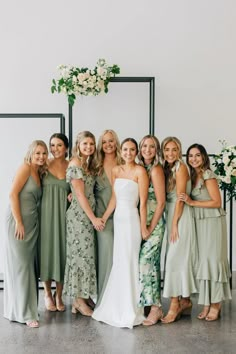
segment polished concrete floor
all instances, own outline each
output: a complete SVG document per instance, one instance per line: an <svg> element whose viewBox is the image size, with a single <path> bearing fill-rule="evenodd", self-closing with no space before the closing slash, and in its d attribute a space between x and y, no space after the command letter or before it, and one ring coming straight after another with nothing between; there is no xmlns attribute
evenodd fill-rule
<svg viewBox="0 0 236 354"><path fill-rule="evenodd" d="M220 320L210 323L198 320L196 316L199 310L198 306L196 305L197 299L193 298L193 307L192 316L187 316L183 317L178 321L172 324L166 325L159 323L157 325L147 328L140 326L136 327L132 330L115 328L77 314L71 314L71 308L69 300L66 303L67 307L65 313L50 313L44 309L43 298L43 292L40 291L39 311L40 315L40 329L31 329L21 324L10 322L3 318L3 291L0 291L0 352L5 354L14 353L18 354L25 353L42 353L49 354L53 353L106 354L121 354L177 353L181 354L210 353L226 353L224 354L236 353L236 290L233 285L232 300L224 303ZM168 301L165 299L163 305L165 312L168 307Z"/></svg>

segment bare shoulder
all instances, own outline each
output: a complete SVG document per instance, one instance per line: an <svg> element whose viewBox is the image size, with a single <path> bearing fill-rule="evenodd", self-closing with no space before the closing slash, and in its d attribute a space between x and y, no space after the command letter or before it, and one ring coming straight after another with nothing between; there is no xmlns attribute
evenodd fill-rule
<svg viewBox="0 0 236 354"><path fill-rule="evenodd" d="M77 167L81 167L81 165L80 161L76 158L73 158L69 161L68 166L69 167L73 167L73 166Z"/></svg>
<svg viewBox="0 0 236 354"><path fill-rule="evenodd" d="M147 175L146 169L142 166L140 165L136 165L135 172L136 170L137 175L141 175L139 176L143 175Z"/></svg>
<svg viewBox="0 0 236 354"><path fill-rule="evenodd" d="M112 168L112 174L115 178L116 177L120 174L121 171L122 173L122 165L118 165Z"/></svg>
<svg viewBox="0 0 236 354"><path fill-rule="evenodd" d="M26 163L25 163L21 165L18 169L16 173L16 176L21 176L19 177L25 178L23 177L27 178L29 177L31 173L31 169L30 165L29 165Z"/></svg>
<svg viewBox="0 0 236 354"><path fill-rule="evenodd" d="M189 175L187 166L184 162L180 162L178 168L176 170L176 174L185 174Z"/></svg>
<svg viewBox="0 0 236 354"><path fill-rule="evenodd" d="M163 167L159 164L155 166L151 169L151 170L150 174L151 178L156 177L162 175L160 176L164 176L164 172Z"/></svg>

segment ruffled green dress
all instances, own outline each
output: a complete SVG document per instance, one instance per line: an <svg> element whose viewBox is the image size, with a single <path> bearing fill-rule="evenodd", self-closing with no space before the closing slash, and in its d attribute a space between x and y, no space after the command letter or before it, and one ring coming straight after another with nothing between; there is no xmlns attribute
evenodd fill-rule
<svg viewBox="0 0 236 354"><path fill-rule="evenodd" d="M198 265L198 252L196 234L193 211L193 208L184 203L183 211L178 223L179 239L174 243L170 243L169 235L170 235L173 217L174 216L175 206L177 199L176 186L173 190L167 193L166 205L167 221L167 250L165 266L165 275L163 296L168 298L181 296L184 297L188 297L192 294L198 292L196 276ZM188 180L186 190L187 195L191 193L191 180Z"/></svg>
<svg viewBox="0 0 236 354"><path fill-rule="evenodd" d="M143 241L142 244L139 257L139 268L140 290L141 294L140 295L139 306L143 307L152 305L161 306L161 272L160 263L162 243L165 230L165 223L164 216L162 216L152 233L147 241ZM148 193L147 210L147 224L150 224L155 211L157 206L157 202L153 185L150 181ZM147 165L149 166L145 166L146 170L150 171L152 165Z"/></svg>
<svg viewBox="0 0 236 354"><path fill-rule="evenodd" d="M37 244L39 233L39 214L41 195L41 188L35 181L31 175L24 186L19 195L20 207L23 222L25 230L24 240L17 240L14 235L15 233L15 221L10 207L7 216L7 236L5 242L5 260L4 283L4 317L12 321L16 321L21 323L25 323L30 320L38 320L37 295L37 283L36 264Z"/></svg>
<svg viewBox="0 0 236 354"><path fill-rule="evenodd" d="M227 255L227 241L226 212L221 208L207 208L193 207L196 226L199 251L199 265L197 275L197 279L199 283L199 298L198 303L207 306L213 303L217 303L227 299L231 299L230 284L229 285L230 272ZM203 174L202 178L197 185L192 191L191 196L193 200L203 201L211 199L204 182L209 179L216 178L215 174L210 170L206 170Z"/></svg>
<svg viewBox="0 0 236 354"><path fill-rule="evenodd" d="M97 239L97 263L98 291L97 306L99 305L105 289L110 273L112 267L113 259L113 213L107 220L106 225L103 231L96 231ZM95 215L98 217L102 217L107 208L112 194L112 190L110 182L105 172L103 172L100 176L96 176L95 189L95 196L96 204Z"/></svg>
<svg viewBox="0 0 236 354"><path fill-rule="evenodd" d="M64 276L66 257L66 212L68 205L67 197L69 193L70 189L69 183L66 182L66 179L59 179L49 172L43 179L43 195L41 205L41 219L40 242L40 277L41 281L54 280L57 282L64 283Z"/></svg>
<svg viewBox="0 0 236 354"><path fill-rule="evenodd" d="M67 240L66 247L66 262L64 284L64 294L69 296L75 299L79 297L85 298L96 297L97 291L97 284L95 258L95 235L93 225L82 208L78 200L74 189L71 183L72 179L81 179L84 181L85 195L93 211L95 210L94 186L95 182L95 178L91 175L87 175L83 169L75 166L72 166L67 169L66 178L70 185L72 193L72 201L66 213L66 236Z"/></svg>

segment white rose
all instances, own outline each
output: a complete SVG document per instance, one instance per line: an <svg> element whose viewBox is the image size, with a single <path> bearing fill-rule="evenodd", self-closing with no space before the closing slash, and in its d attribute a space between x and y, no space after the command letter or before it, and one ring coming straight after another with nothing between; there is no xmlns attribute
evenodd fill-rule
<svg viewBox="0 0 236 354"><path fill-rule="evenodd" d="M228 164L230 160L228 156L229 155L225 155L225 153L222 160L225 165L227 165Z"/></svg>
<svg viewBox="0 0 236 354"><path fill-rule="evenodd" d="M232 172L232 176L236 176L236 170L235 168Z"/></svg>
<svg viewBox="0 0 236 354"><path fill-rule="evenodd" d="M228 184L232 183L231 182L231 178L228 176L226 176L222 178L222 181Z"/></svg>
<svg viewBox="0 0 236 354"><path fill-rule="evenodd" d="M79 73L77 77L80 83L81 83L85 80L85 76L84 73Z"/></svg>

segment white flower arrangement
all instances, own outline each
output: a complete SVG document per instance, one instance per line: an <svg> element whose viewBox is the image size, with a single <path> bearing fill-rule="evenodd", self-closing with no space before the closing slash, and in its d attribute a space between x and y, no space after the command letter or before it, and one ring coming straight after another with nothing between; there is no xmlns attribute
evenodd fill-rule
<svg viewBox="0 0 236 354"><path fill-rule="evenodd" d="M76 99L76 96L81 95L86 95L84 96L92 95L96 96L100 93L108 93L108 85L111 78L120 73L120 68L116 65L108 66L104 59L98 59L97 66L93 69L83 68L79 68L74 66L66 65L59 65L57 69L58 69L60 73L60 77L58 80L52 79L51 93L57 92L59 93L61 92L67 95L69 103L72 107Z"/></svg>
<svg viewBox="0 0 236 354"><path fill-rule="evenodd" d="M232 146L227 146L227 142L225 140L221 141L220 141L222 145L222 149L220 153L216 155L214 155L214 160L213 164L216 168L214 172L219 176L219 185L222 190L226 190L229 199L234 198L236 199L236 146L230 145Z"/></svg>

